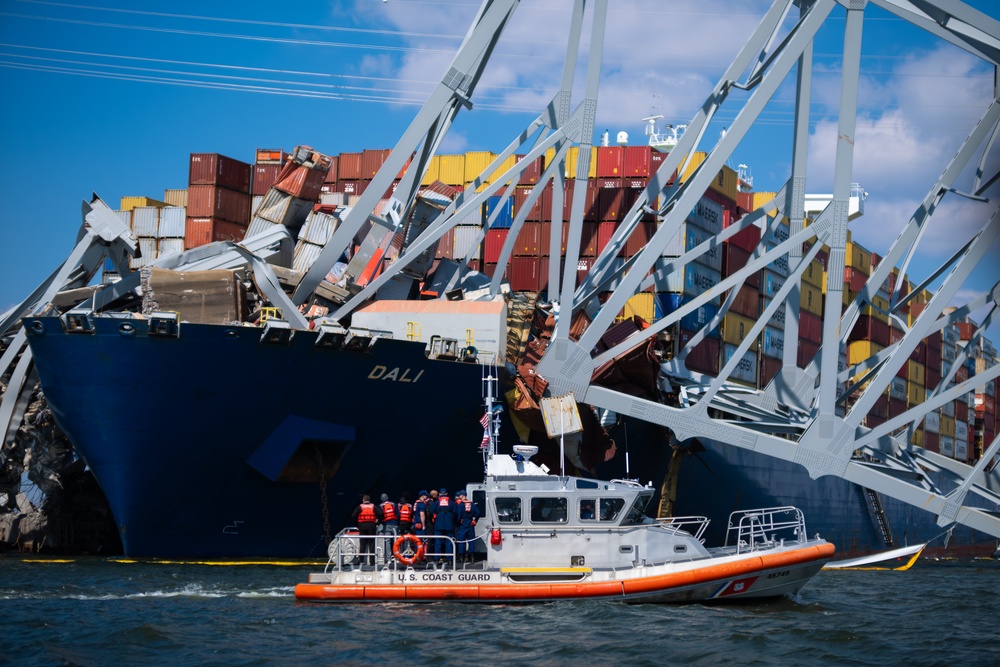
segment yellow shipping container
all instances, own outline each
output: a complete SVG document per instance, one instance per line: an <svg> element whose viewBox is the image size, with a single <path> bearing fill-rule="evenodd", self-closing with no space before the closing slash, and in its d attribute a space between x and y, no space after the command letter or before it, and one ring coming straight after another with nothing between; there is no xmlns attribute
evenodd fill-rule
<svg viewBox="0 0 1000 667"><path fill-rule="evenodd" d="M573 146L568 149L566 163L566 178L576 178L577 174L577 166L579 150L579 146ZM595 179L597 167L597 151L596 147L591 147L590 151L590 162L588 172L588 179Z"/></svg>
<svg viewBox="0 0 1000 667"><path fill-rule="evenodd" d="M919 428L914 430L911 440L912 444L916 446L923 447L924 441L924 430Z"/></svg>
<svg viewBox="0 0 1000 667"><path fill-rule="evenodd" d="M542 168L543 172L552 162L555 159L556 151L554 147L550 147L544 154Z"/></svg>
<svg viewBox="0 0 1000 667"><path fill-rule="evenodd" d="M755 320L733 313L729 313L724 316L721 326L721 335L724 341L733 345L739 345L750 332L755 323ZM759 343L755 340L749 349L756 352Z"/></svg>
<svg viewBox="0 0 1000 667"><path fill-rule="evenodd" d="M655 294L651 292L641 292L630 297L622 311L619 314L619 319L629 319L637 315L647 322L651 323L654 321L655 303Z"/></svg>
<svg viewBox="0 0 1000 667"><path fill-rule="evenodd" d="M803 283L812 285L820 289L822 293L825 288L825 282L824 278L825 274L822 264L818 260L813 259L803 272Z"/></svg>
<svg viewBox="0 0 1000 667"><path fill-rule="evenodd" d="M696 169L703 163L707 156L707 153L701 151L697 151L692 155L690 160L681 175L680 182L686 182ZM685 162L685 158L682 158L680 163L682 167Z"/></svg>
<svg viewBox="0 0 1000 667"><path fill-rule="evenodd" d="M908 382L923 386L925 382L925 365L912 360L908 360L907 375Z"/></svg>
<svg viewBox="0 0 1000 667"><path fill-rule="evenodd" d="M884 346L867 340L862 340L858 341L852 341L848 343L847 348L848 366L854 366L873 356L884 349Z"/></svg>
<svg viewBox="0 0 1000 667"><path fill-rule="evenodd" d="M753 195L752 204L755 210L774 198L776 194L775 192L754 192ZM777 208L773 208L765 213L772 215L777 212Z"/></svg>
<svg viewBox="0 0 1000 667"><path fill-rule="evenodd" d="M186 207L188 200L188 189L166 189L164 192L164 202L169 206Z"/></svg>
<svg viewBox="0 0 1000 667"><path fill-rule="evenodd" d="M445 184L453 186L461 186L466 182L465 177L465 172L467 160L465 154L460 154L456 155L442 155L440 161L438 179Z"/></svg>
<svg viewBox="0 0 1000 667"><path fill-rule="evenodd" d="M800 308L805 311L823 317L823 297L821 288L803 281L800 286Z"/></svg>
<svg viewBox="0 0 1000 667"><path fill-rule="evenodd" d="M887 323L889 322L888 314L886 314L889 308L889 304L887 300L874 294L872 297L872 303L876 308L866 307L864 313L871 314L874 319Z"/></svg>
<svg viewBox="0 0 1000 667"><path fill-rule="evenodd" d="M119 210L124 211L130 211L137 207L165 207L169 204L165 202L153 199L149 197L141 196L122 196L120 202L120 206Z"/></svg>
<svg viewBox="0 0 1000 667"><path fill-rule="evenodd" d="M421 183L426 186L440 180L440 167L442 156L438 155L433 156Z"/></svg>
<svg viewBox="0 0 1000 667"><path fill-rule="evenodd" d="M846 251L846 266L852 268L856 269L867 276L871 274L871 252L865 249L852 241L848 241Z"/></svg>
<svg viewBox="0 0 1000 667"><path fill-rule="evenodd" d="M952 416L942 415L940 417L940 435L947 437L955 437L955 418Z"/></svg>
<svg viewBox="0 0 1000 667"><path fill-rule="evenodd" d="M465 153L464 170L464 183L469 184L476 180L485 170L496 157L495 153L488 151L471 151Z"/></svg>
<svg viewBox="0 0 1000 667"><path fill-rule="evenodd" d="M728 199L735 202L737 198L738 186L738 173L725 164L710 184L710 188L714 190Z"/></svg>
<svg viewBox="0 0 1000 667"><path fill-rule="evenodd" d="M517 155L512 155L503 161L494 173L495 176L500 176L516 165L517 161ZM496 178L491 177L487 182L492 183Z"/></svg>
<svg viewBox="0 0 1000 667"><path fill-rule="evenodd" d="M907 381L907 395L908 407L912 407L920 404L924 402L926 397L926 391L922 383L919 384Z"/></svg>

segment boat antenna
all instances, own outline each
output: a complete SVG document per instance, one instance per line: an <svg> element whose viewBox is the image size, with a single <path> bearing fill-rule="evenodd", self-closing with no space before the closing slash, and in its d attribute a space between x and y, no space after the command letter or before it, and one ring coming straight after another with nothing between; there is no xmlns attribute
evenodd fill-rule
<svg viewBox="0 0 1000 667"><path fill-rule="evenodd" d="M625 477L627 479L631 479L630 472L630 467L628 446L627 429L627 423L623 421L623 428L625 451L625 468L626 466Z"/></svg>
<svg viewBox="0 0 1000 667"><path fill-rule="evenodd" d="M496 394L496 384L498 380L498 368L493 364L484 365L483 387L485 412L481 420L484 429L484 433L480 448L484 458L484 466L488 459L494 457L497 452L497 442L499 437L501 405L495 402Z"/></svg>

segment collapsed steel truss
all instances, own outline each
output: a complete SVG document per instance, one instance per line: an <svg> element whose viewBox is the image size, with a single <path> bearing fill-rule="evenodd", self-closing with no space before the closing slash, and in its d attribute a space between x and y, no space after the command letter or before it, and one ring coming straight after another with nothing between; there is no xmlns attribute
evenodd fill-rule
<svg viewBox="0 0 1000 667"><path fill-rule="evenodd" d="M554 183L550 247L560 247L566 158L571 145L580 147L564 261L550 263L547 285L560 314L550 347L538 367L554 395L573 393L578 401L671 428L678 439L707 438L801 464L811 476L834 475L934 513L942 527L957 522L1000 538L1000 516L967 503L970 494L1000 505L1000 475L987 467L1000 450L1000 438L992 442L974 467L911 445L911 435L926 414L1000 374L999 365L951 388L954 373L992 321L1000 299L1000 289L945 316L943 310L1000 233L1000 223L995 212L976 235L919 289L943 276L943 283L911 327L901 313L913 296L893 293L887 314L905 333L903 339L855 368L838 369L838 360L858 316L898 266L903 274L945 194L983 199L998 177L982 175L1000 126L1000 99L994 86L994 99L851 305L841 314L862 30L866 5L873 4L964 49L997 67L1000 62L1000 22L953 0L777 0L704 103L578 287L576 278L608 0L580 0L574 4L561 87L544 109L434 222L408 243L391 267L365 285L353 282L410 214L427 167L461 108L471 108L475 88L499 38L519 4L518 0L485 0L447 72L289 300L261 258L290 242L290 236L247 240L243 248L185 253L173 266L207 268L251 260L272 301L289 306L305 303L366 224L372 228L345 271L343 303L328 319L341 320L370 298L398 298L408 284L407 266L494 193L510 199L525 168L551 148L555 155L515 216L497 266L506 266L520 227L548 184ZM594 357L590 352L630 297L651 283L650 269L793 67L797 66L797 93L790 177L769 203L678 258L656 267L661 274L676 271L753 223L764 226L762 242L746 266L643 331ZM789 277L716 379L687 372L684 350L663 370L668 377L680 378L681 406L671 407L590 384L596 367L642 343L716 297L723 296L723 307L686 349L719 324L747 277L786 257ZM833 200L814 220L805 219L806 167L813 38L838 3L847 9ZM830 248L822 348L806 369L797 368L795 344L784 345L784 366L765 390L756 392L726 382L740 360L780 306L786 307L785 341L798 341L799 280L822 244ZM989 314L927 401L873 429L862 426L862 420L923 337L990 303ZM134 240L98 199L85 206L85 221L76 250L59 271L0 322L0 335L10 330L22 315L37 313L60 290L86 285L107 253L125 277ZM8 348L0 367L15 372L0 406L0 427L9 442L34 383L23 330ZM709 125L735 88L748 92L735 120L689 179L671 184L670 178L701 145ZM659 229L644 249L621 267L614 259L645 213L655 211ZM583 99L574 105L572 86L587 16L591 22ZM585 308L592 323L576 342L568 336L571 313ZM954 186L960 174L978 152L983 156L971 186L961 193ZM94 311L129 287L128 281L90 298ZM934 470L955 482L947 495L931 482L925 470ZM375 216L377 201L405 168L388 206ZM789 239L766 246L784 216L790 223ZM515 152L525 157L501 174L501 167ZM613 285L611 299L599 305L595 295ZM498 294L503 272L496 272L490 290Z"/></svg>

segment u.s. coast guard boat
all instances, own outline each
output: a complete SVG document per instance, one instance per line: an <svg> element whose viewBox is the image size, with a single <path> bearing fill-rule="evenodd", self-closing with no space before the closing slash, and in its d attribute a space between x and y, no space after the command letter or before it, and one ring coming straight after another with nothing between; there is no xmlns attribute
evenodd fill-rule
<svg viewBox="0 0 1000 667"><path fill-rule="evenodd" d="M446 599L501 602L588 598L620 599L630 602L686 602L773 597L797 593L833 556L835 546L818 537L808 538L803 513L793 506L733 512L725 545L707 549L700 539L709 521L703 517L681 517L656 521L643 513L655 493L653 487L628 480L603 481L555 474L529 460L538 451L536 446L516 446L514 455L496 454L495 417L488 428L489 444L484 450L486 473L484 482L467 486L467 495L481 511L470 546L474 557L471 563L457 563L453 538L431 540L413 536L359 536L356 530L345 529L331 542L330 559L324 571L310 574L307 582L295 586L295 597L307 601L433 601ZM358 552L375 551L375 565L356 565ZM376 540L375 549L360 549L359 540ZM493 414L488 397L486 414Z"/></svg>

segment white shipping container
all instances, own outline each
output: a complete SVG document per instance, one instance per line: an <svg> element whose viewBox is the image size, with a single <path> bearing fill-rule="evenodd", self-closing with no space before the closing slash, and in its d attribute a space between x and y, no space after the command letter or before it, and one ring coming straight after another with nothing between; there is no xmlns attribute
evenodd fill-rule
<svg viewBox="0 0 1000 667"><path fill-rule="evenodd" d="M687 218L689 222L714 235L720 233L723 228L723 207L719 204L709 199L702 197Z"/></svg>
<svg viewBox="0 0 1000 667"><path fill-rule="evenodd" d="M955 433L955 437L956 441L961 441L968 442L969 436L969 428L967 423L963 421L956 421Z"/></svg>
<svg viewBox="0 0 1000 667"><path fill-rule="evenodd" d="M262 233L268 232L281 225L278 224L257 216L254 216L251 221L244 238L250 238Z"/></svg>
<svg viewBox="0 0 1000 667"><path fill-rule="evenodd" d="M968 461L969 457L969 445L967 440L961 441L956 438L954 442L955 452L955 458L962 461Z"/></svg>
<svg viewBox="0 0 1000 667"><path fill-rule="evenodd" d="M955 417L955 402L948 402L942 406L941 410L941 414L944 416Z"/></svg>
<svg viewBox="0 0 1000 667"><path fill-rule="evenodd" d="M772 271L777 275L783 278L787 278L789 271L788 257L785 253L784 255L776 255L772 261L767 266L768 269ZM778 244L766 243L765 246L769 253Z"/></svg>
<svg viewBox="0 0 1000 667"><path fill-rule="evenodd" d="M949 436L941 436L940 441L940 451L943 456L955 457L956 452L955 449L956 442L954 438Z"/></svg>
<svg viewBox="0 0 1000 667"><path fill-rule="evenodd" d="M186 223L186 207L177 206L175 207L167 207L160 209L159 231L158 236L160 238L183 239L185 235Z"/></svg>
<svg viewBox="0 0 1000 667"><path fill-rule="evenodd" d="M905 378L901 378L895 375L891 380L889 393L891 398L902 400L906 400L907 396L907 382Z"/></svg>
<svg viewBox="0 0 1000 667"><path fill-rule="evenodd" d="M454 240L453 255L459 260L464 259L473 250L471 258L475 259L479 257L479 251L483 237L482 230L480 226L466 225L462 225L454 227Z"/></svg>
<svg viewBox="0 0 1000 667"><path fill-rule="evenodd" d="M264 198L264 195L253 195L251 202L251 217L255 215L258 209Z"/></svg>
<svg viewBox="0 0 1000 667"><path fill-rule="evenodd" d="M939 412L935 410L926 415L924 421L924 430L931 433L939 433L940 429L940 416Z"/></svg>
<svg viewBox="0 0 1000 667"><path fill-rule="evenodd" d="M471 337L472 343L477 349L481 359L488 359L504 353L506 348L506 327L507 309L503 299L491 301L450 301L444 300L408 301L402 309L396 301L377 301L362 307L355 311L352 317L352 327L391 332L395 338L406 340L408 331L417 331L421 342L428 342L433 335L455 339L462 343ZM409 371L409 379L403 379L409 369L403 368L388 368L376 365L368 376L369 380L383 382L388 380L418 382L420 378L414 376L414 371Z"/></svg>
<svg viewBox="0 0 1000 667"><path fill-rule="evenodd" d="M682 255L715 236L714 235L688 222L683 222L678 232L660 254L664 257L677 257ZM693 260L707 267L721 272L722 266L721 246L711 248Z"/></svg>
<svg viewBox="0 0 1000 667"><path fill-rule="evenodd" d="M785 340L783 331L766 326L762 334L761 341L761 345L762 353L766 356L778 359L783 358L783 351Z"/></svg>
<svg viewBox="0 0 1000 667"><path fill-rule="evenodd" d="M137 237L143 237L154 238L158 236L158 232L160 211L158 207L135 207L132 211L132 230Z"/></svg>
<svg viewBox="0 0 1000 667"><path fill-rule="evenodd" d="M114 212L120 221L127 227L131 230L132 210L118 210Z"/></svg>
<svg viewBox="0 0 1000 667"><path fill-rule="evenodd" d="M662 258L657 261L657 268L654 278L657 292L667 292L682 293L688 296L697 296L715 287L721 280L721 273L697 263L689 263L681 270L666 274L661 269L669 260ZM720 306L720 297L716 297L708 302Z"/></svg>
<svg viewBox="0 0 1000 667"><path fill-rule="evenodd" d="M324 247L331 237L337 227L338 221L336 217L330 214L314 211L308 215L302 228L299 233L299 240L315 244Z"/></svg>
<svg viewBox="0 0 1000 667"><path fill-rule="evenodd" d="M184 237L180 238L162 238L158 240L157 247L157 251L158 259L180 254L184 252Z"/></svg>
<svg viewBox="0 0 1000 667"><path fill-rule="evenodd" d="M147 238L143 237L138 239L138 248L140 257L131 257L129 264L132 269L136 269L146 266L157 258L157 239L153 238Z"/></svg>
<svg viewBox="0 0 1000 667"><path fill-rule="evenodd" d="M942 343L942 361L951 363L955 361L956 357L956 349L954 344L948 343Z"/></svg>
<svg viewBox="0 0 1000 667"><path fill-rule="evenodd" d="M769 320L768 325L783 331L785 326L786 310L786 306L785 302L781 302L780 306L776 309L774 316ZM765 309L771 304L772 299L768 298L764 298L763 303Z"/></svg>
<svg viewBox="0 0 1000 667"><path fill-rule="evenodd" d="M773 298L781 289L786 279L779 276L769 269L762 270L761 289L761 295L765 297L769 297Z"/></svg>
<svg viewBox="0 0 1000 667"><path fill-rule="evenodd" d="M948 325L943 330L943 341L946 343L957 344L959 340L959 332L957 326L953 325Z"/></svg>
<svg viewBox="0 0 1000 667"><path fill-rule="evenodd" d="M296 243L293 258L292 270L306 272L319 257L323 249L323 246L301 240Z"/></svg>
<svg viewBox="0 0 1000 667"><path fill-rule="evenodd" d="M456 224L460 226L470 226L474 225L480 227L482 227L484 221L483 216L482 207L477 207L476 209L470 212L457 222Z"/></svg>
<svg viewBox="0 0 1000 667"><path fill-rule="evenodd" d="M743 356L730 375L730 379L743 381L752 384L756 384L757 380L757 357L755 352L751 351L747 351ZM728 364L737 349L737 345L725 344L720 369Z"/></svg>
<svg viewBox="0 0 1000 667"><path fill-rule="evenodd" d="M773 242L776 245L788 240L790 236L790 228L788 224L782 221L776 228L769 242ZM766 240L767 236L767 233L765 229L764 236Z"/></svg>

